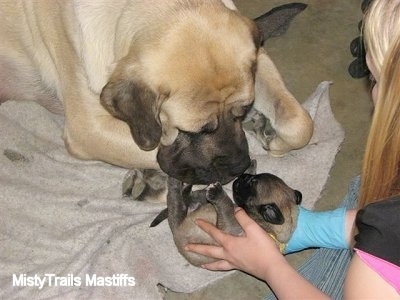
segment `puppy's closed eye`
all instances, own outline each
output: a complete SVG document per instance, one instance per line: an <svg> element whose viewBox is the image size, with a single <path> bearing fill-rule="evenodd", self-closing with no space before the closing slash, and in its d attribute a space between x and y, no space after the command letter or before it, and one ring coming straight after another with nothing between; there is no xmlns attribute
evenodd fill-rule
<svg viewBox="0 0 400 300"><path fill-rule="evenodd" d="M284 222L284 217L278 206L274 203L271 203L267 204L258 206L258 210L261 215L266 222L277 225L282 225Z"/></svg>

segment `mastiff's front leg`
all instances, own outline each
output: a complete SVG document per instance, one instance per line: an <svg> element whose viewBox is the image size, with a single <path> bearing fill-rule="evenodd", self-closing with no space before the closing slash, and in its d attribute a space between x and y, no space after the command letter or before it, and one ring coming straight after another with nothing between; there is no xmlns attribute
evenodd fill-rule
<svg viewBox="0 0 400 300"><path fill-rule="evenodd" d="M267 54L264 49L260 49L257 62L257 69L255 83L255 99L254 108L261 112L270 120L272 128L275 130L276 134L269 143L268 147L272 155L277 156L282 156L292 150L301 148L308 144L313 134L313 123L309 114L300 104L287 89L277 69L272 61Z"/></svg>
<svg viewBox="0 0 400 300"><path fill-rule="evenodd" d="M140 149L133 139L128 125L124 122L114 117L101 106L99 96L88 90L84 87L77 87L65 92L63 97L65 116L64 141L67 149L72 155L81 159L94 160L99 160L126 168L159 169L156 158L157 150L145 151Z"/></svg>

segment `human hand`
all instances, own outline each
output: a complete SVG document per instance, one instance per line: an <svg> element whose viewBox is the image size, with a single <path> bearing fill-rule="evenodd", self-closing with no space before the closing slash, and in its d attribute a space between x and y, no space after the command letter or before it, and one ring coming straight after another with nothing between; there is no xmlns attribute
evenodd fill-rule
<svg viewBox="0 0 400 300"><path fill-rule="evenodd" d="M218 259L218 261L201 266L209 270L220 270L224 271L228 270L237 269L253 275L264 280L268 264L283 258L281 253L273 239L253 220L247 215L243 209L239 208L235 210L235 216L244 231L243 235L238 237L225 233L206 221L199 219L196 220L196 224L213 238L220 246L196 244L188 244L185 248L186 251L196 252L200 254Z"/></svg>

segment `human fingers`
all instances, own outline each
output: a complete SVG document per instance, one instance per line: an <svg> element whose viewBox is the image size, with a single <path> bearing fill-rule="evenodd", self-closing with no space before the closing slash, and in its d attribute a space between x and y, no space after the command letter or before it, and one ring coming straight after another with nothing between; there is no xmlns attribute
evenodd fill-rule
<svg viewBox="0 0 400 300"><path fill-rule="evenodd" d="M184 248L185 251L188 251L197 253L205 256L212 257L218 259L223 259L223 250L221 247L217 246L200 244L187 244Z"/></svg>
<svg viewBox="0 0 400 300"><path fill-rule="evenodd" d="M250 218L244 210L245 209L240 208L236 208L235 211L235 217L240 225L243 229L246 232L248 228L258 224L254 221L254 220Z"/></svg>
<svg viewBox="0 0 400 300"><path fill-rule="evenodd" d="M236 267L232 265L232 264L225 260L218 260L218 261L202 265L202 268L204 268L211 271L227 271L231 270L236 269Z"/></svg>

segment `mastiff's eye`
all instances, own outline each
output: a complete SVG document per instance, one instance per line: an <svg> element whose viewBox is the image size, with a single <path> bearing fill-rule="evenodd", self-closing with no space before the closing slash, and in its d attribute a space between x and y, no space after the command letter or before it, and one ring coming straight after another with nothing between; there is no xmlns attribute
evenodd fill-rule
<svg viewBox="0 0 400 300"><path fill-rule="evenodd" d="M254 104L250 104L250 105L243 106L244 114L245 115L250 111L253 105Z"/></svg>
<svg viewBox="0 0 400 300"><path fill-rule="evenodd" d="M200 132L203 133L211 133L217 129L218 127L218 121L216 120L214 121L212 121L208 123L201 127L201 128Z"/></svg>
<svg viewBox="0 0 400 300"><path fill-rule="evenodd" d="M247 116L246 115L251 109L253 105L254 104L250 104L250 105L241 106L237 106L232 108L232 113L235 117L239 117L239 118L243 117Z"/></svg>
<svg viewBox="0 0 400 300"><path fill-rule="evenodd" d="M256 61L252 63L251 68L251 73L254 79L255 77L255 76L257 69L257 63Z"/></svg>

